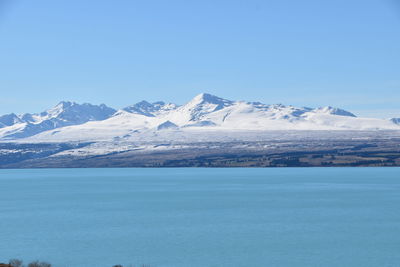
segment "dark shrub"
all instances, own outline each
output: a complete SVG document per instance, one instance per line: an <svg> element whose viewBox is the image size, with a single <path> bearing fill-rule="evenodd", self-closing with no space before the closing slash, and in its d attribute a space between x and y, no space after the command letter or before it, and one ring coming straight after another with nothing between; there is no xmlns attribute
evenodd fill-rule
<svg viewBox="0 0 400 267"><path fill-rule="evenodd" d="M9 261L9 265L13 267L23 267L23 261L18 259L12 259Z"/></svg>
<svg viewBox="0 0 400 267"><path fill-rule="evenodd" d="M32 262L28 264L28 267L51 267L51 264L46 262L42 262L37 261L33 262Z"/></svg>

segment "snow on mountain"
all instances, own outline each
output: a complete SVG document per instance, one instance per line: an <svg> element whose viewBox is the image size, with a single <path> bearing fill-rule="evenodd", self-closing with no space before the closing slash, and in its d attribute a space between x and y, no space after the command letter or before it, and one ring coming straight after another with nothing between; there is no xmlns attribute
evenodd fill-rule
<svg viewBox="0 0 400 267"><path fill-rule="evenodd" d="M0 116L0 128L5 128L3 127L11 126L18 123L21 123L22 121L16 114L12 113L11 114L7 114L2 116Z"/></svg>
<svg viewBox="0 0 400 267"><path fill-rule="evenodd" d="M234 102L229 100L223 99L206 93L202 93L193 98L193 99L184 105L180 106L166 114L164 116L166 119L179 126L189 126L192 124L198 124L198 122L203 121L205 117L209 114L226 108L234 104Z"/></svg>
<svg viewBox="0 0 400 267"><path fill-rule="evenodd" d="M139 114L151 117L154 117L167 112L171 110L176 109L177 105L170 103L167 104L161 101L150 103L144 100L131 106L129 106L123 109L123 110L128 112L133 113Z"/></svg>
<svg viewBox="0 0 400 267"><path fill-rule="evenodd" d="M181 106L159 102L151 103L144 101L117 111L104 105L96 106L88 104L81 105L70 102L62 102L55 107L40 114L26 114L22 116L16 116L9 115L0 117L0 122L3 126L0 130L0 139L22 139L28 141L90 141L125 140L129 141L146 140L150 141L162 137L167 140L178 140L189 139L197 133L217 132L223 135L230 132L268 131L321 130L400 130L399 121L356 117L353 113L333 107L315 108L286 106L281 104L269 105L258 102L231 101L208 94L200 94L187 103Z"/></svg>
<svg viewBox="0 0 400 267"><path fill-rule="evenodd" d="M320 113L335 115L341 116L356 117L354 114L345 110L328 106L329 107L322 107L315 110L315 112Z"/></svg>
<svg viewBox="0 0 400 267"><path fill-rule="evenodd" d="M204 116L208 114L225 108L230 106L234 104L234 102L217 97L209 94L205 93L198 95L185 105L181 107L176 112L182 114L189 116L189 121L197 121L201 120Z"/></svg>
<svg viewBox="0 0 400 267"><path fill-rule="evenodd" d="M60 121L69 122L73 124L80 124L89 121L103 120L108 118L117 111L103 104L99 105L94 105L86 103L82 104L78 104L74 102L66 102L61 102L53 108L46 111L40 114L41 120L54 119L59 119Z"/></svg>
<svg viewBox="0 0 400 267"><path fill-rule="evenodd" d="M4 123L10 122L7 126L14 126L1 129L0 134L4 139L23 138L31 136L46 131L66 126L83 124L89 121L105 120L117 111L103 104L99 105L83 104L79 104L72 102L67 102L63 101L54 107L39 114L24 114L20 116L16 116L15 114L8 115L8 120L2 116ZM11 115L13 119L11 125Z"/></svg>
<svg viewBox="0 0 400 267"><path fill-rule="evenodd" d="M173 129L178 129L179 127L175 124L169 121L167 121L157 126L157 130Z"/></svg>
<svg viewBox="0 0 400 267"><path fill-rule="evenodd" d="M399 124L400 126L400 118L392 118L391 121L396 124Z"/></svg>

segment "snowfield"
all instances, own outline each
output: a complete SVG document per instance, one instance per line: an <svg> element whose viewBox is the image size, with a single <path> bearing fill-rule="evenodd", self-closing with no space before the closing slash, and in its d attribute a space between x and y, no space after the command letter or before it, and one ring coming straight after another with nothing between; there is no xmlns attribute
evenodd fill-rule
<svg viewBox="0 0 400 267"><path fill-rule="evenodd" d="M62 102L55 107L39 114L25 114L21 115L9 114L0 117L0 141L37 142L110 142L114 141L123 142L177 141L182 142L221 140L232 138L240 139L250 135L274 131L357 131L400 130L399 119L391 119L359 118L350 112L337 108L329 107L317 108L297 107L281 105L268 105L257 102L233 101L224 99L208 94L200 94L184 105L180 106L174 104L161 102L151 103L144 101L120 110L115 110L104 105L78 104L70 102Z"/></svg>

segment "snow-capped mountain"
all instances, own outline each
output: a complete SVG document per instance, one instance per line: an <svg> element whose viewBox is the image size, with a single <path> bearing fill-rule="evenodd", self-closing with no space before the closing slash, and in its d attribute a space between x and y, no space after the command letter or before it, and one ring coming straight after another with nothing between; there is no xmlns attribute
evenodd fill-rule
<svg viewBox="0 0 400 267"><path fill-rule="evenodd" d="M103 104L99 105L92 105L87 103L83 104L79 104L72 102L68 102L62 101L54 107L38 114L25 114L18 116L14 114L10 114L0 117L0 125L3 138L25 138L46 131L71 125L79 125L90 121L105 120L114 114L117 111Z"/></svg>
<svg viewBox="0 0 400 267"><path fill-rule="evenodd" d="M23 121L22 119L15 114L13 113L9 114L8 114L1 116L0 117L0 128L1 128L14 125L15 124L24 122Z"/></svg>
<svg viewBox="0 0 400 267"><path fill-rule="evenodd" d="M322 113L334 115L342 116L357 117L354 114L345 110L328 106L328 107L319 108L315 111Z"/></svg>
<svg viewBox="0 0 400 267"><path fill-rule="evenodd" d="M315 108L286 106L281 104L268 105L258 102L234 101L203 93L195 97L186 104L179 106L171 103L157 102L151 103L143 101L117 111L104 105L77 104L70 102L62 102L53 108L39 114L26 114L18 116L14 114L5 115L0 117L0 139L6 140L15 139L22 139L28 141L85 141L124 140L128 141L143 140L152 140L161 136L167 140L171 139L189 138L202 135L207 139L207 132L220 133L221 137L230 132L279 131L310 130L400 130L399 119L388 120L356 117L353 113L338 108L330 107Z"/></svg>

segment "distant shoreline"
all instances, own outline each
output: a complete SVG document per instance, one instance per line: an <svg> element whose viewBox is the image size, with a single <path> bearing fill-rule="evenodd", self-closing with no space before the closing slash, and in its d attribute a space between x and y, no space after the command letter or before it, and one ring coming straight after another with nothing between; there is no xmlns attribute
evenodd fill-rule
<svg viewBox="0 0 400 267"><path fill-rule="evenodd" d="M291 140L248 142L243 141L229 142L206 142L191 144L181 144L177 146L159 145L150 150L129 149L105 153L89 154L98 151L108 144L96 144L95 150L92 143L71 144L67 143L28 144L14 143L0 143L0 169L43 168L107 168L130 167L156 168L179 167L204 167L215 168L220 167L224 168L241 167L389 167L400 166L400 140L396 138L388 138L386 139L358 140L345 139L341 140Z"/></svg>

